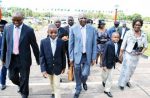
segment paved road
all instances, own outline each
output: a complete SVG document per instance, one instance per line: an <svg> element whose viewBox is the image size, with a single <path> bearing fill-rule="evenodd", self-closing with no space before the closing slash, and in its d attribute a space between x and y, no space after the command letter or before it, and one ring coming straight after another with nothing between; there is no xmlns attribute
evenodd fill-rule
<svg viewBox="0 0 150 98"><path fill-rule="evenodd" d="M121 92L117 85L117 83L120 72L121 65L117 63L117 67L114 72L112 91L114 98L150 98L150 60L147 60L141 59L139 64L131 80L132 88L125 88L125 90ZM51 90L49 86L49 80L42 77L42 75L40 71L40 67L36 65L35 60L33 60L33 65L31 66L30 81L30 94L29 98L50 98L51 94ZM83 90L79 98L107 98L107 97L103 92L103 88L101 84L101 70L98 65L97 67L96 65L92 67L91 68L91 75L90 75L87 83L88 85L88 90L86 91ZM75 83L67 80L67 69L65 74L61 75L63 80L63 81L60 86L61 86L61 93L62 98L73 98ZM7 86L6 90L2 91L0 91L0 98L21 98L20 94L17 93L17 86L13 85L9 79L7 79ZM47 34L46 32L47 30L45 26L40 32L36 32L36 35L39 43L41 39L45 37Z"/></svg>

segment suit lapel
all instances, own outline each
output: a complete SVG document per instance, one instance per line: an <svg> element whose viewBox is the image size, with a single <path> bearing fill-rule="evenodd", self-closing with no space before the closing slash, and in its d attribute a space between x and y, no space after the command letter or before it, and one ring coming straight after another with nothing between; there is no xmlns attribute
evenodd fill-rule
<svg viewBox="0 0 150 98"><path fill-rule="evenodd" d="M11 25L9 30L8 33L9 31L10 41L12 43L10 43L13 48L13 35L14 25Z"/></svg>
<svg viewBox="0 0 150 98"><path fill-rule="evenodd" d="M78 27L77 36L79 36L81 44L83 44L82 34L81 29L79 24Z"/></svg>
<svg viewBox="0 0 150 98"><path fill-rule="evenodd" d="M53 56L51 45L51 42L49 36L46 40L46 42L45 46L47 49L48 54L52 55Z"/></svg>
<svg viewBox="0 0 150 98"><path fill-rule="evenodd" d="M87 46L89 38L88 39L90 32L90 30L87 24L86 27L86 46Z"/></svg>
<svg viewBox="0 0 150 98"><path fill-rule="evenodd" d="M54 55L55 57L56 55L56 53L59 53L57 52L60 44L60 43L59 39L57 39L55 52Z"/></svg>
<svg viewBox="0 0 150 98"><path fill-rule="evenodd" d="M25 32L25 25L23 24L22 28L20 33L22 34L20 34L19 45L20 45L26 33Z"/></svg>

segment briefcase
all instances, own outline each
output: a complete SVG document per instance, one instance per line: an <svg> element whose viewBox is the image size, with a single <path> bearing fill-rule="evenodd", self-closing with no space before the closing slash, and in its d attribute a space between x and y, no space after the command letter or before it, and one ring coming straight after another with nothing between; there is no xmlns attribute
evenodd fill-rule
<svg viewBox="0 0 150 98"><path fill-rule="evenodd" d="M74 79L74 67L72 66L69 67L68 75L68 79L69 81L73 81Z"/></svg>

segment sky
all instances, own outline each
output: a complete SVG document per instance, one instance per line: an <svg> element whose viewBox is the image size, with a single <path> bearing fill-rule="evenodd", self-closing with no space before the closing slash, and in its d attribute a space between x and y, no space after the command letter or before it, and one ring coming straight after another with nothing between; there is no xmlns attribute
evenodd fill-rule
<svg viewBox="0 0 150 98"><path fill-rule="evenodd" d="M150 16L150 12L147 10L150 8L149 5L149 0L1 0L0 1L2 1L1 6L6 7L20 7L34 9L38 8L39 9L44 9L59 8L76 9L83 9L104 10L115 10L115 5L118 5L118 10L122 10L129 14L138 13L139 13L143 16Z"/></svg>

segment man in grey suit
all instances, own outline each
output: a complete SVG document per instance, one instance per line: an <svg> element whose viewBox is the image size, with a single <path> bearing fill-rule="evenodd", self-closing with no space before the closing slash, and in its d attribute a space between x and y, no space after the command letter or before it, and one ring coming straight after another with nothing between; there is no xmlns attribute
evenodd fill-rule
<svg viewBox="0 0 150 98"><path fill-rule="evenodd" d="M37 44L36 39L34 32L34 30L30 27L23 23L23 21L24 17L22 13L18 12L15 12L12 18L12 20L13 24L7 25L4 29L4 33L2 43L2 50L1 59L3 63L3 64L7 69L8 67L9 73L9 78L14 84L19 86L19 92L21 93L22 97L23 98L28 98L29 92L29 79L31 60L31 51L30 46L32 47L33 51L34 54L38 65L39 63L39 49Z"/></svg>
<svg viewBox="0 0 150 98"><path fill-rule="evenodd" d="M75 25L72 27L71 27L69 35L69 50L70 62L72 66L74 64L75 75L76 85L76 91L74 95L74 98L78 98L80 93L82 89L81 85L83 82L83 86L84 90L87 90L88 88L86 82L90 73L90 66L91 64L94 65L96 60L97 50L96 44L97 44L96 40L97 36L96 33L96 29L90 25L86 24L86 20L87 20L86 16L83 14L81 15L79 15L78 20L79 20L79 24Z"/></svg>

